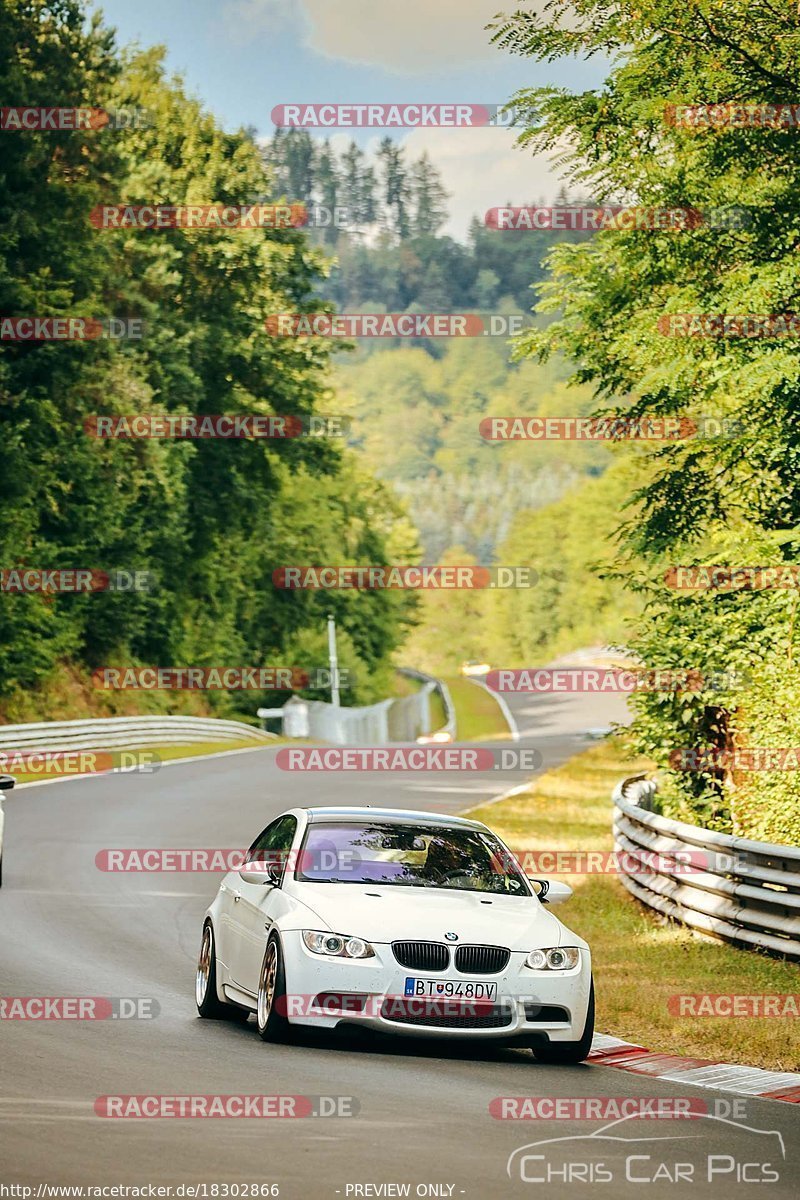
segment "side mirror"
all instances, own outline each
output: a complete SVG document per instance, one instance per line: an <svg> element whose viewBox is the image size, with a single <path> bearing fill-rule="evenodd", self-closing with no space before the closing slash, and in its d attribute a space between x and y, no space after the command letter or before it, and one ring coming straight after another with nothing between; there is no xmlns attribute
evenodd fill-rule
<svg viewBox="0 0 800 1200"><path fill-rule="evenodd" d="M246 883L261 885L280 886L282 869L278 863L262 863L259 868L258 862L254 861L245 865L239 872L240 878Z"/></svg>
<svg viewBox="0 0 800 1200"><path fill-rule="evenodd" d="M537 893L539 900L543 903L554 904L566 901L573 895L573 889L564 882L529 878L529 880Z"/></svg>
<svg viewBox="0 0 800 1200"><path fill-rule="evenodd" d="M0 790L9 791L13 789L16 781L14 777L9 775L0 775Z"/></svg>
<svg viewBox="0 0 800 1200"><path fill-rule="evenodd" d="M535 880L529 877L528 883L533 884L534 891L543 904L563 904L564 900L569 900L572 893L572 889L569 883L562 883L558 880Z"/></svg>

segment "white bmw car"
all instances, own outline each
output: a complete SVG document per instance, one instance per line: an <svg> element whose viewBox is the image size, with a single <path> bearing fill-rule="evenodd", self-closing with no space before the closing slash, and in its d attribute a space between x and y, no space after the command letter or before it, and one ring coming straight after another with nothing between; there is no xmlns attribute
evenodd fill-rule
<svg viewBox="0 0 800 1200"><path fill-rule="evenodd" d="M580 1062L590 1053L594 1022L594 995L589 947L553 915L547 906L572 894L566 884L528 880L507 848L483 823L430 813L362 807L292 808L271 822L251 846L241 870L228 872L205 916L196 980L196 1003L201 1017L245 1019L254 1012L260 1037L267 1041L287 1037L297 1025L328 1029L346 1025L417 1036L488 1038L530 1047L541 1062Z"/></svg>

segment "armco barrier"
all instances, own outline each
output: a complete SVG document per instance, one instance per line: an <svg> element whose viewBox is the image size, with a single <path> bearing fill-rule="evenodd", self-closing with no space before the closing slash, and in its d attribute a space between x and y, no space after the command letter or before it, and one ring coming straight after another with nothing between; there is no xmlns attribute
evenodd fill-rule
<svg viewBox="0 0 800 1200"><path fill-rule="evenodd" d="M456 711L448 688L444 681L418 670L411 668L398 668L398 673L410 678L415 679L429 686L429 690L434 690L439 693L446 717L445 724L437 732L448 733L452 739L456 738L457 729L456 722Z"/></svg>
<svg viewBox="0 0 800 1200"><path fill-rule="evenodd" d="M308 737L342 745L373 745L396 741L412 741L430 730L430 707L429 696L433 684L425 686L411 696L387 699L372 705L348 708L319 701L308 701Z"/></svg>
<svg viewBox="0 0 800 1200"><path fill-rule="evenodd" d="M420 680L423 686L409 696L389 698L371 705L350 707L292 697L280 710L260 708L256 714L263 719L283 715L283 733L290 737L310 738L340 745L377 745L393 742L411 742L431 731L430 693L436 688L443 689L448 722L445 728L455 730L454 712L445 685L431 677L409 669L401 669L400 673Z"/></svg>
<svg viewBox="0 0 800 1200"><path fill-rule="evenodd" d="M650 811L657 784L639 775L622 781L613 791L615 850L643 861L641 872L621 874L622 882L632 895L647 906L694 929L746 948L767 950L794 959L800 958L800 848L766 843L719 833L667 818ZM670 870L669 854L708 851L708 864L699 864L698 871Z"/></svg>
<svg viewBox="0 0 800 1200"><path fill-rule="evenodd" d="M122 748L164 744L188 744L211 741L239 741L250 738L271 741L274 735L237 721L187 716L137 716L12 725L0 725L0 752L38 749L63 750Z"/></svg>

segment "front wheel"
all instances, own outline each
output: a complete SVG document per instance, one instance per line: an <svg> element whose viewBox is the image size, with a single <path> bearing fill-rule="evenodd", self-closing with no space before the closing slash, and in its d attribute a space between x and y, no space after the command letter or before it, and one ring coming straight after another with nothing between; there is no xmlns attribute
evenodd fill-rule
<svg viewBox="0 0 800 1200"><path fill-rule="evenodd" d="M576 1042L551 1042L538 1046L533 1046L533 1054L538 1062L567 1065L581 1062L586 1059L591 1051L592 1041L594 1033L595 1009L595 1000L594 985L592 979L585 1026L580 1040Z"/></svg>
<svg viewBox="0 0 800 1200"><path fill-rule="evenodd" d="M249 1014L238 1006L220 1001L217 992L217 965L213 927L208 920L204 927L196 974L195 988L197 1009L200 1016L209 1019L227 1019L246 1021Z"/></svg>
<svg viewBox="0 0 800 1200"><path fill-rule="evenodd" d="M277 937L272 936L267 943L259 979L256 1016L259 1035L265 1041L287 1040L290 1030L290 1026L286 1016L286 984L285 971L280 943Z"/></svg>

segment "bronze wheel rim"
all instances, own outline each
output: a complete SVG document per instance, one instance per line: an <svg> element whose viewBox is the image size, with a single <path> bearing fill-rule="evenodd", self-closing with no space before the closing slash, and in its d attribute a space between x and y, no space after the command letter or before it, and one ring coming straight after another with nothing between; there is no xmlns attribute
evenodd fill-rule
<svg viewBox="0 0 800 1200"><path fill-rule="evenodd" d="M262 967L258 993L258 1023L261 1030L266 1028L272 1009L274 1001L277 976L278 957L276 944L272 941L267 949Z"/></svg>
<svg viewBox="0 0 800 1200"><path fill-rule="evenodd" d="M210 978L213 941L210 926L205 926L196 975L196 1001L199 1007L206 998Z"/></svg>

